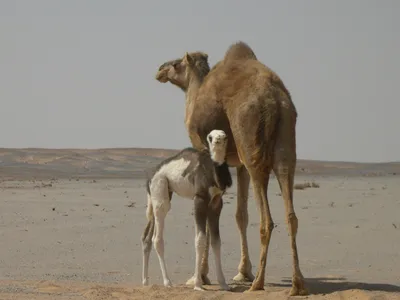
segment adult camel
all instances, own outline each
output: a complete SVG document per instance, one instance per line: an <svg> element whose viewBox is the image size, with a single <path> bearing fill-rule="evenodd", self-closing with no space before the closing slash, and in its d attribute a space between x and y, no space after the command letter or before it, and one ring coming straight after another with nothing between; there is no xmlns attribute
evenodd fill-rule
<svg viewBox="0 0 400 300"><path fill-rule="evenodd" d="M246 232L248 223L248 196L249 182L251 181L260 214L260 228L261 250L258 271L249 291L264 290L265 273L269 243L274 226L270 211L267 195L268 183L271 170L275 173L283 196L292 251L293 265L292 287L289 295L308 295L300 268L296 240L298 225L293 203L293 187L296 162L296 125L297 113L290 94L277 74L259 61L250 47L241 41L230 46L222 61L218 62L210 72L207 54L202 52L185 53L184 58L168 61L160 66L156 79L163 83L170 82L183 90L186 95L186 106L185 123L193 147L201 150L207 147L206 135L213 129L224 130L228 137L227 161L230 167L237 167L237 183L238 181L236 219L241 239L241 260L234 280L253 280L248 249ZM208 261L205 257L204 272L208 272Z"/></svg>

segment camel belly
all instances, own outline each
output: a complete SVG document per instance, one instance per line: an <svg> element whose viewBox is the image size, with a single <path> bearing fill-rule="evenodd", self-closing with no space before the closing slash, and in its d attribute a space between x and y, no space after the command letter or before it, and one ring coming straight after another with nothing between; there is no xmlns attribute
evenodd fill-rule
<svg viewBox="0 0 400 300"><path fill-rule="evenodd" d="M174 192L178 195L183 198L189 199L193 199L195 194L195 189L193 184L188 181L190 180L186 177L181 177L180 179L173 182L170 182L169 185L173 192Z"/></svg>
<svg viewBox="0 0 400 300"><path fill-rule="evenodd" d="M228 153L227 156L226 161L229 167L238 167L242 165L244 165L243 164L239 157L237 153Z"/></svg>

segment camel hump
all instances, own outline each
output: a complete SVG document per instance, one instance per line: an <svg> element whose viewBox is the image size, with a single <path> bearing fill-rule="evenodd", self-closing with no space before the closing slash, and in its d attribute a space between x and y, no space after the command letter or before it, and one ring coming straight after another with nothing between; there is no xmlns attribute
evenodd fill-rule
<svg viewBox="0 0 400 300"><path fill-rule="evenodd" d="M241 41L238 41L230 46L226 52L224 58L225 62L229 61L238 60L248 60L250 59L257 60L257 58L255 54L251 48L245 43Z"/></svg>

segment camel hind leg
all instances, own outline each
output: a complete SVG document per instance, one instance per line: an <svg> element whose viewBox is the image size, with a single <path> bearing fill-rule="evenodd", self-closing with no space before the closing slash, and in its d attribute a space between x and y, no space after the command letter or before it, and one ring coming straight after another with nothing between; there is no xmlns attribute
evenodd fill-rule
<svg viewBox="0 0 400 300"><path fill-rule="evenodd" d="M288 230L289 232L291 245L293 262L292 288L289 294L293 296L298 295L308 295L308 292L304 284L304 278L301 272L299 264L299 259L297 247L296 238L298 227L298 219L295 213L293 202L293 178L292 174L285 174L284 168L276 167L280 170L275 171L280 187L284 201L284 203L286 214L286 221L288 225Z"/></svg>
<svg viewBox="0 0 400 300"><path fill-rule="evenodd" d="M292 288L289 295L309 295L304 283L304 278L300 269L296 238L298 227L298 219L295 212L293 200L293 190L296 161L295 136L295 129L293 125L294 122L284 122L288 119L283 119L280 125L279 136L277 141L274 162L274 172L277 178L281 191L284 202L286 216L286 220L290 237L293 263ZM287 118L290 116L284 115L282 116ZM294 139L287 139L292 136Z"/></svg>
<svg viewBox="0 0 400 300"><path fill-rule="evenodd" d="M255 278L252 272L252 266L249 255L247 238L248 216L248 195L250 179L247 169L243 165L237 168L237 194L236 221L239 231L240 235L241 253L241 259L238 268L238 273L233 279L234 281L241 282L252 282Z"/></svg>
<svg viewBox="0 0 400 300"><path fill-rule="evenodd" d="M267 194L269 179L270 168L266 167L264 174L258 174L252 177L251 179L255 196L260 214L260 234L261 248L258 269L254 280L250 289L250 291L263 290L265 281L265 275L267 260L267 256L269 248L270 241L274 225L271 214Z"/></svg>
<svg viewBox="0 0 400 300"><path fill-rule="evenodd" d="M260 216L260 242L261 242L259 263L257 273L250 289L251 291L264 289L265 271L270 240L274 226L269 206L267 194L270 173L272 168L273 158L273 151L275 143L275 136L279 117L278 103L273 99L271 94L267 93L263 95L246 95L249 97L248 101L239 108L235 110L229 118L239 157L249 173ZM243 120L254 120L251 122L243 122Z"/></svg>

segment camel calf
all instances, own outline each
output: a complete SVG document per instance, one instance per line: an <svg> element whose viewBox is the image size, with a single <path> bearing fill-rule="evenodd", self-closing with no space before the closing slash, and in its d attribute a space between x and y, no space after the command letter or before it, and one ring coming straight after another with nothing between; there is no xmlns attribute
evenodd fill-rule
<svg viewBox="0 0 400 300"><path fill-rule="evenodd" d="M153 241L158 256L163 279L164 286L171 287L171 282L167 273L164 257L164 244L163 235L165 218L171 206L172 192L184 198L194 199L196 233L195 237L196 259L194 279L194 290L202 290L201 261L207 245L206 230L207 221L210 230L211 244L215 258L217 280L222 289L231 290L225 280L222 269L220 248L221 242L219 231L219 219L223 204L222 196L226 189L232 185L232 180L226 158L227 135L221 130L212 130L207 136L209 152L188 148L184 149L177 154L165 160L158 165L155 172L147 182L147 192L148 204L146 213L148 221L147 225L142 236L143 260L143 271L142 275L143 285L148 285L148 266L150 253Z"/></svg>

